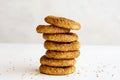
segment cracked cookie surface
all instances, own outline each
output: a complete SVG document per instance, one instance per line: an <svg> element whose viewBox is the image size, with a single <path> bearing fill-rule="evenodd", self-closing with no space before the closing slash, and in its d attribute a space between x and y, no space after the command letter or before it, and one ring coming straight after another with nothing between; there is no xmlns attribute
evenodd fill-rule
<svg viewBox="0 0 120 80"><path fill-rule="evenodd" d="M79 40L78 39L78 35L74 33L56 33L52 34L43 34L43 38L50 41L61 42L71 42Z"/></svg>
<svg viewBox="0 0 120 80"><path fill-rule="evenodd" d="M42 73L52 75L65 75L73 73L75 71L75 67L74 66L64 67L52 67L44 65L41 65L39 68L40 73Z"/></svg>
<svg viewBox="0 0 120 80"><path fill-rule="evenodd" d="M70 29L68 29L57 27L53 25L39 25L38 27L37 25L36 31L39 33L66 33L70 32Z"/></svg>
<svg viewBox="0 0 120 80"><path fill-rule="evenodd" d="M47 50L46 53L46 57L56 59L69 59L76 58L80 55L80 51L79 50L71 51L59 51Z"/></svg>
<svg viewBox="0 0 120 80"><path fill-rule="evenodd" d="M61 51L68 51L79 50L80 46L80 42L76 41L72 42L55 42L46 40L44 43L44 47L48 50L52 50Z"/></svg>
<svg viewBox="0 0 120 80"><path fill-rule="evenodd" d="M56 26L65 28L75 30L79 30L81 27L79 23L69 19L62 17L51 16L47 16L44 20L48 23Z"/></svg>
<svg viewBox="0 0 120 80"><path fill-rule="evenodd" d="M47 58L45 55L41 57L40 60L41 65L44 65L58 67L62 67L73 66L76 62L76 60L74 59L59 59Z"/></svg>

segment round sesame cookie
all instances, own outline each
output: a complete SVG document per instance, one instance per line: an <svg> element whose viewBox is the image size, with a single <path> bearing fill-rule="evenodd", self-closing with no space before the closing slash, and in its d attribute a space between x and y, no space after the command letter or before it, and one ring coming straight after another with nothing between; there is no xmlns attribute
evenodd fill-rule
<svg viewBox="0 0 120 80"><path fill-rule="evenodd" d="M52 75L65 75L73 73L75 71L75 67L74 66L64 67L52 67L44 65L41 65L39 68L40 73L42 73Z"/></svg>
<svg viewBox="0 0 120 80"><path fill-rule="evenodd" d="M77 34L73 33L55 33L53 34L43 34L43 38L50 41L61 42L71 42L79 40L78 39L78 38Z"/></svg>
<svg viewBox="0 0 120 80"><path fill-rule="evenodd" d="M71 51L59 51L47 50L46 53L46 57L56 59L69 59L76 58L80 55L80 51L79 50Z"/></svg>
<svg viewBox="0 0 120 80"><path fill-rule="evenodd" d="M50 16L48 16L44 19L47 23L52 24L59 27L67 28L68 29L79 30L81 27L79 23L69 19L62 17Z"/></svg>
<svg viewBox="0 0 120 80"><path fill-rule="evenodd" d="M45 55L40 58L40 63L43 65L52 66L56 67L60 67L73 66L76 62L76 60L74 59L59 59L47 58Z"/></svg>
<svg viewBox="0 0 120 80"><path fill-rule="evenodd" d="M78 41L70 42L55 42L46 40L44 43L44 47L48 50L52 50L61 51L68 51L79 50L80 47L80 43Z"/></svg>
<svg viewBox="0 0 120 80"><path fill-rule="evenodd" d="M57 27L53 25L39 25L38 27L37 25L36 31L39 33L66 33L70 32L70 29L68 29Z"/></svg>

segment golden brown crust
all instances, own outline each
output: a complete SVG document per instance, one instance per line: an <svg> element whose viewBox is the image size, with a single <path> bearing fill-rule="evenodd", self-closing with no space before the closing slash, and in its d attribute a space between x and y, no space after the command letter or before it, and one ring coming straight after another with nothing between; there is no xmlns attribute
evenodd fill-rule
<svg viewBox="0 0 120 80"><path fill-rule="evenodd" d="M70 29L68 29L57 27L53 25L39 25L38 27L37 25L36 31L39 33L66 33L70 32Z"/></svg>
<svg viewBox="0 0 120 80"><path fill-rule="evenodd" d="M44 47L49 50L63 51L68 51L79 50L80 46L80 43L78 41L72 42L63 43L50 41L45 41L44 43Z"/></svg>
<svg viewBox="0 0 120 80"><path fill-rule="evenodd" d="M50 58L59 59L69 59L76 58L80 55L80 51L79 50L71 51L55 51L47 50L46 55L46 57Z"/></svg>
<svg viewBox="0 0 120 80"><path fill-rule="evenodd" d="M53 25L60 27L67 28L68 29L79 30L81 27L79 23L69 19L62 17L51 16L47 16L45 19L46 22Z"/></svg>
<svg viewBox="0 0 120 80"><path fill-rule="evenodd" d="M40 74L41 73L52 75L65 75L73 73L75 71L75 67L74 66L64 67L60 68L62 67L53 67L42 65L39 67Z"/></svg>
<svg viewBox="0 0 120 80"><path fill-rule="evenodd" d="M43 65L52 66L56 67L60 67L73 66L76 62L76 60L74 59L57 59L47 58L45 55L40 58L40 63Z"/></svg>
<svg viewBox="0 0 120 80"><path fill-rule="evenodd" d="M55 33L53 34L43 34L43 38L50 41L61 42L71 42L79 40L78 39L78 38L77 34L73 33Z"/></svg>

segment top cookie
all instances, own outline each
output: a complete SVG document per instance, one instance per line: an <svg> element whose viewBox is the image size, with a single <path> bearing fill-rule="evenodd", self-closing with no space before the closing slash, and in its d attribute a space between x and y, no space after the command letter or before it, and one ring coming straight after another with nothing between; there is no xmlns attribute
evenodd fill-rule
<svg viewBox="0 0 120 80"><path fill-rule="evenodd" d="M47 23L52 24L56 26L65 28L75 30L79 30L81 27L79 23L69 19L62 17L50 16L48 16L44 19Z"/></svg>

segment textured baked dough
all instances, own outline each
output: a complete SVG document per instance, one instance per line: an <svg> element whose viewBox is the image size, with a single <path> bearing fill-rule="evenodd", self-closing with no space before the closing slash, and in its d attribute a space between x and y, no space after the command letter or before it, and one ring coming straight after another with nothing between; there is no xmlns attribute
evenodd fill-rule
<svg viewBox="0 0 120 80"><path fill-rule="evenodd" d="M44 42L44 46L47 50L51 50L62 51L68 51L79 50L80 46L80 43L78 41L72 42L68 42L64 43L58 42L48 41L48 40Z"/></svg>
<svg viewBox="0 0 120 80"><path fill-rule="evenodd" d="M43 34L43 38L50 41L61 42L71 42L79 40L78 39L78 38L77 34L73 33L55 33L53 34Z"/></svg>
<svg viewBox="0 0 120 80"><path fill-rule="evenodd" d="M53 25L39 25L38 27L37 25L36 31L39 33L66 33L70 32L70 29L68 29L57 27Z"/></svg>
<svg viewBox="0 0 120 80"><path fill-rule="evenodd" d="M75 67L74 66L64 67L60 68L62 67L52 67L44 65L41 65L39 68L40 73L42 73L52 75L65 75L73 73L75 71Z"/></svg>
<svg viewBox="0 0 120 80"><path fill-rule="evenodd" d="M73 66L76 62L76 60L74 59L57 59L47 58L45 55L40 58L40 63L43 65L51 66L58 67L62 67Z"/></svg>
<svg viewBox="0 0 120 80"><path fill-rule="evenodd" d="M79 23L69 19L62 17L51 16L47 16L44 20L48 23L59 27L67 28L68 29L79 30L81 27Z"/></svg>
<svg viewBox="0 0 120 80"><path fill-rule="evenodd" d="M79 50L71 51L59 51L47 50L46 53L46 57L56 59L69 59L76 58L80 55L80 51Z"/></svg>

